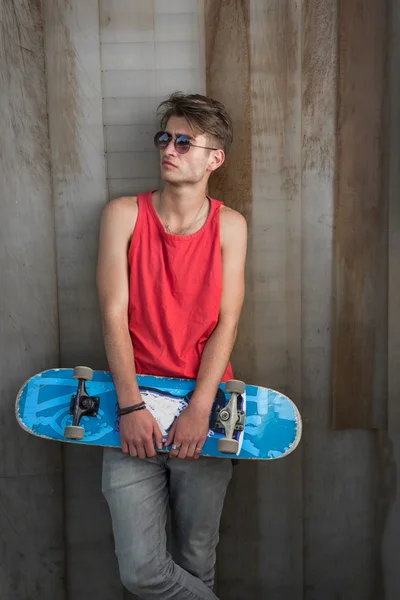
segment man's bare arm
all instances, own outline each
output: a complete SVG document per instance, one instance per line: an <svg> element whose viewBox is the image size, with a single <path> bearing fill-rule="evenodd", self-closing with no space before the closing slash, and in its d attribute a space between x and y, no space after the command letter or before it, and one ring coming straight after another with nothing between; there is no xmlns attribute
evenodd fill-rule
<svg viewBox="0 0 400 600"><path fill-rule="evenodd" d="M140 393L137 384L132 344L129 333L128 322L128 307L129 293L128 270L128 260L127 256L130 237L137 219L137 202L133 199L120 198L107 204L103 211L100 232L97 272L97 283L100 306L104 343L109 366L115 383L120 407L126 407L141 401Z"/></svg>
<svg viewBox="0 0 400 600"><path fill-rule="evenodd" d="M204 406L205 410L209 412L217 390L227 366L235 343L240 315L244 300L245 286L245 265L247 245L247 225L243 215L224 206L221 210L221 236L223 275L223 288L218 323L206 344L203 353L197 381L195 399L198 404Z"/></svg>
<svg viewBox="0 0 400 600"><path fill-rule="evenodd" d="M119 404L121 408L140 403L142 400L137 382L133 348L129 332L128 315L129 291L128 262L128 246L137 218L138 210L136 198L120 198L109 203L104 209L101 222L97 274L97 282L100 305L104 344L109 365L115 383ZM162 434L156 422L149 411L141 410L121 417L120 431L122 451L141 458L155 455L154 440L160 449L162 445Z"/></svg>

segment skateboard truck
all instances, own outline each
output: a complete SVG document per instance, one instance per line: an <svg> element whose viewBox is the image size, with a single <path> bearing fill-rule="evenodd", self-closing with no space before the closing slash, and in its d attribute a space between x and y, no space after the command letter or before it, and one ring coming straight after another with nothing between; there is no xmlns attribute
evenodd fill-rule
<svg viewBox="0 0 400 600"><path fill-rule="evenodd" d="M231 380L226 382L226 393L231 395L227 406L217 409L217 427L224 429L226 437L218 440L218 451L225 454L237 454L239 447L239 442L233 438L234 431L243 431L245 422L245 412L238 409L238 398L245 392L245 386L244 382L236 380Z"/></svg>
<svg viewBox="0 0 400 600"><path fill-rule="evenodd" d="M79 425L82 416L97 416L100 401L100 397L89 396L86 390L85 381L91 380L93 376L93 370L88 367L75 367L73 377L78 380L78 386L77 393L72 396L69 413L73 415L73 424L64 428L64 436L69 439L81 440L84 438L85 428Z"/></svg>

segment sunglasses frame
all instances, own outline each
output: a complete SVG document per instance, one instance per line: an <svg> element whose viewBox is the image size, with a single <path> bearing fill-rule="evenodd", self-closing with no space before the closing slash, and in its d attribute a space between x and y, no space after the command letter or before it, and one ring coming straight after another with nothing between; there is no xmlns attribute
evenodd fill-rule
<svg viewBox="0 0 400 600"><path fill-rule="evenodd" d="M181 137L190 137L181 133L178 137L174 138L168 133L161 130L155 134L154 139L154 143L157 149L161 150L165 150L172 141L174 145L175 150L180 154L185 154L189 151L191 147L195 147L200 148L212 150L217 150L220 148L214 148L202 146L194 144L188 138L188 147L182 153L182 147L177 146L177 140ZM168 141L165 147L161 148L158 144L159 144L159 139L161 135L168 135Z"/></svg>

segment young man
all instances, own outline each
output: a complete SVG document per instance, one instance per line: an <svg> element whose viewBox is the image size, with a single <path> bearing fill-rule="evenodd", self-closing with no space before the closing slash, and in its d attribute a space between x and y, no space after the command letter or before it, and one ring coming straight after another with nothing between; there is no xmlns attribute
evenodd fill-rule
<svg viewBox="0 0 400 600"><path fill-rule="evenodd" d="M153 138L160 153L161 176L165 184L161 191L113 200L104 209L101 226L97 277L105 348L116 387L120 409L125 409L120 419L122 450L105 450L103 470L103 491L110 508L121 579L127 588L144 600L216 600L213 588L215 556L221 512L232 469L231 460L201 458L201 451L208 432L209 414L219 383L233 377L229 361L235 338L244 295L244 272L247 230L245 219L238 213L206 195L207 182L212 172L222 165L232 138L231 120L221 104L203 96L176 93L162 104L161 131ZM156 453L155 446L162 448L162 433L150 412L142 408L136 373L198 379L189 405L176 420L165 443L174 447L170 455ZM173 560L166 550L166 516L168 503L171 510L171 524L177 552Z"/></svg>

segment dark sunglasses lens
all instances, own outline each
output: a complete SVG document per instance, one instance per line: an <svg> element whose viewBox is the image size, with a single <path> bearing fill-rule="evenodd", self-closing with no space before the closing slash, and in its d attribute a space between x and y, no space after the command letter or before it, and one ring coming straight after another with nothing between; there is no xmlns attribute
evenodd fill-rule
<svg viewBox="0 0 400 600"><path fill-rule="evenodd" d="M155 135L154 139L154 143L157 148L161 148L162 149L167 147L171 139L171 138L167 133L163 132L159 132Z"/></svg>
<svg viewBox="0 0 400 600"><path fill-rule="evenodd" d="M190 148L190 140L188 136L182 135L177 137L175 143L175 147L178 152L182 154L188 152Z"/></svg>

